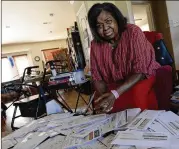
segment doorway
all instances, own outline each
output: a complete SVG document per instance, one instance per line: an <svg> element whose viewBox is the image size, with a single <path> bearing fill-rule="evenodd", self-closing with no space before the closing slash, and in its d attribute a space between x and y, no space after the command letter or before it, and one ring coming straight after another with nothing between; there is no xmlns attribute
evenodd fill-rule
<svg viewBox="0 0 179 149"><path fill-rule="evenodd" d="M136 2L132 3L132 8L134 16L134 21L136 25L140 27L142 31L155 31L155 27L153 19L152 11L150 3L134 3Z"/></svg>

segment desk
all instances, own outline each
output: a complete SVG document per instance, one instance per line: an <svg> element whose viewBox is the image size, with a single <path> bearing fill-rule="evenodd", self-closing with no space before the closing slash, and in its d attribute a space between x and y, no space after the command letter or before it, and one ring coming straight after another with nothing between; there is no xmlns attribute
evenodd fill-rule
<svg viewBox="0 0 179 149"><path fill-rule="evenodd" d="M3 149L7 149L7 145L9 147L15 147L12 149L30 149L34 148L43 149L60 149L64 148L64 146L68 145L71 143L79 144L81 146L74 148L77 149L86 149L87 147L84 146L88 145L83 143L87 140L74 137L72 137L74 133L75 132L79 131L78 129L79 124L84 124L90 121L91 121L91 125L96 125L98 120L102 121L108 117L113 116L110 122L103 125L110 127L114 124L120 124L122 127L115 131L106 132L105 135L104 135L100 137L100 133L106 130L101 130L101 132L96 132L94 128L93 131L95 132L93 135L89 134L88 142L90 146L87 148L93 149L109 149L109 146L111 142L114 138L117 131L124 131L127 129L127 125L123 125L126 123L123 123L124 119L119 119L118 120L120 114L120 118L122 118L124 113L128 114L127 115L127 122L128 122L130 126L131 121L141 112L137 109L130 109L126 111L128 112L123 111L119 113L118 118L114 116L118 113L112 115L108 115L102 114L104 115L84 116L77 116L79 117L74 116L70 113L55 114L47 116L43 118L36 120L35 120L18 130L7 136L2 139L2 145ZM99 142L103 142L107 137L108 139L107 144L101 143ZM83 128L85 128L85 125L83 125ZM93 141L90 140L93 139L95 140ZM97 139L94 139L96 136ZM74 139L75 140L70 140L70 139ZM157 112L159 111L155 111L153 112ZM112 119L115 117L116 119ZM114 122L116 123L111 123ZM117 149L119 148L114 148ZM137 149L139 148L134 148ZM170 148L165 148L168 149ZM171 148L174 149L176 148Z"/></svg>
<svg viewBox="0 0 179 149"><path fill-rule="evenodd" d="M43 77L42 75L38 75L40 76L36 76L26 80L24 80L24 84L25 83L28 84L26 83L38 82L42 81ZM43 80L50 80L48 79L52 76L50 75L45 75L45 79Z"/></svg>
<svg viewBox="0 0 179 149"><path fill-rule="evenodd" d="M15 106L14 111L12 118L11 125L12 130L18 129L16 128L18 127L14 127L14 125L15 119L22 116L23 117L30 117L37 118L37 116L41 116L46 115L46 112L45 101L40 100L42 101L39 102L39 95L34 95L26 98L24 98L19 101L14 102L13 106ZM20 111L20 115L16 116L17 109L18 107ZM46 97L49 95L45 95ZM41 103L43 102L43 104Z"/></svg>

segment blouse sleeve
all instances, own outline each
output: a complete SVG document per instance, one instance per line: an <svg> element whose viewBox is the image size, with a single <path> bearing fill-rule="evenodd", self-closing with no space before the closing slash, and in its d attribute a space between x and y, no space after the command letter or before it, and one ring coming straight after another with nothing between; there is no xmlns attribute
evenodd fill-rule
<svg viewBox="0 0 179 149"><path fill-rule="evenodd" d="M95 44L94 44L92 40L91 45L90 60L90 67L93 81L98 81L102 80L102 78L99 72L98 66L96 65L98 65L97 60L97 55L95 53L95 49L97 48Z"/></svg>
<svg viewBox="0 0 179 149"><path fill-rule="evenodd" d="M160 66L160 64L156 62L155 58L155 54L154 49L150 42L149 42L145 36L145 35L139 27L136 27L134 34L133 32L132 41L133 47L134 53L133 51L134 56L132 64L132 72L135 73L141 73L145 74L146 77L150 77L151 75L155 75L156 69L158 69Z"/></svg>

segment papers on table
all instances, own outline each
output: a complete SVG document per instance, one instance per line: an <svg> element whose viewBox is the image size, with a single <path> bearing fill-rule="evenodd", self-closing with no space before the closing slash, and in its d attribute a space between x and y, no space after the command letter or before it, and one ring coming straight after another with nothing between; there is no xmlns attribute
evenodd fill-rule
<svg viewBox="0 0 179 149"><path fill-rule="evenodd" d="M115 113L105 117L105 119L104 119L93 121L94 122L90 124L92 125L83 125L76 128L78 129L74 129L74 134L73 132L72 136L77 137L83 138L89 135L93 135L93 139L94 138L101 136L106 133L118 128L126 124L127 122L127 115L126 110L121 112Z"/></svg>
<svg viewBox="0 0 179 149"><path fill-rule="evenodd" d="M91 142L84 145L79 146L73 149L107 149L107 147L102 143L98 140L93 140L95 141L91 141Z"/></svg>
<svg viewBox="0 0 179 149"><path fill-rule="evenodd" d="M14 147L17 143L18 142L13 139L2 139L2 149L6 149Z"/></svg>
<svg viewBox="0 0 179 149"><path fill-rule="evenodd" d="M147 110L144 111L140 114L130 123L128 127L129 129L142 130L146 130L158 116L161 112L165 112L163 111Z"/></svg>
<svg viewBox="0 0 179 149"><path fill-rule="evenodd" d="M168 134L156 132L148 132L132 131L127 131L123 132L118 132L114 140L113 142L112 140L112 144L124 146L124 145L133 146L150 147L169 147L170 145L170 136L169 138Z"/></svg>
<svg viewBox="0 0 179 149"><path fill-rule="evenodd" d="M28 134L36 131L40 128L42 128L46 126L48 124L44 123L39 123L35 120L33 121L27 125L22 127L22 128L19 129L13 132L9 135L3 138L4 140L13 139L17 141L18 142L22 141L23 138L24 140L24 137L28 135Z"/></svg>
<svg viewBox="0 0 179 149"><path fill-rule="evenodd" d="M179 136L172 136L171 139L171 149L178 149L179 147Z"/></svg>
<svg viewBox="0 0 179 149"><path fill-rule="evenodd" d="M140 114L141 110L140 108L134 108L132 109L127 109L127 119L128 123L132 122L133 119Z"/></svg>
<svg viewBox="0 0 179 149"><path fill-rule="evenodd" d="M173 149L178 149L179 143L179 137L178 133L179 127L179 117L171 112L148 110L141 112L141 109L138 108L134 109L129 109L119 112L111 114L106 114L83 116L74 116L71 113L53 114L37 120L32 121L32 122L2 139L2 148L7 149L13 147L13 149L57 149L61 148L84 149L152 149ZM171 146L166 146L169 144Z"/></svg>
<svg viewBox="0 0 179 149"><path fill-rule="evenodd" d="M157 119L163 126L164 127L172 134L175 135L179 135L179 116L178 116L172 112L171 111L167 111L169 112L162 113Z"/></svg>
<svg viewBox="0 0 179 149"><path fill-rule="evenodd" d="M36 147L35 149L58 149L62 148L63 141L65 140L65 136L58 135L52 138L47 139L47 140Z"/></svg>
<svg viewBox="0 0 179 149"><path fill-rule="evenodd" d="M113 140L115 136L115 134L112 134L108 135L108 136L101 139L98 139L101 143L107 147L108 149L112 146L111 143Z"/></svg>
<svg viewBox="0 0 179 149"><path fill-rule="evenodd" d="M31 133L26 136L23 140L16 145L13 149L34 149L36 147L42 142L46 139L48 138L48 137L47 133L43 132L40 133L38 132L34 133Z"/></svg>
<svg viewBox="0 0 179 149"><path fill-rule="evenodd" d="M156 120L153 122L152 123L149 127L149 129L148 127L149 131L154 132L164 132L170 134L168 135L173 135L173 133L172 133L167 129L160 123Z"/></svg>

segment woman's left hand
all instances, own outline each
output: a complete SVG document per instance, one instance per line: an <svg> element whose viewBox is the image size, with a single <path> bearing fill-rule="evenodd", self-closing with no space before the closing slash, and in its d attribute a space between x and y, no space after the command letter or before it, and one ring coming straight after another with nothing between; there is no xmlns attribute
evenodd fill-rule
<svg viewBox="0 0 179 149"><path fill-rule="evenodd" d="M113 105L115 101L115 97L112 93L108 92L110 93L106 93L99 97L95 102L96 106L94 106L98 108L95 108L96 112L99 113L106 113L110 112L113 108Z"/></svg>

